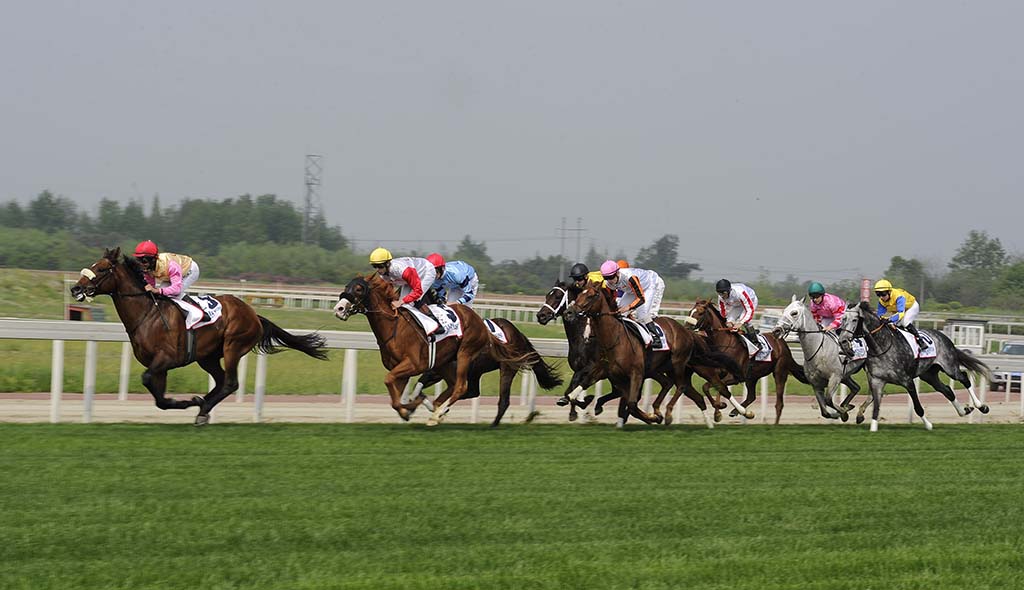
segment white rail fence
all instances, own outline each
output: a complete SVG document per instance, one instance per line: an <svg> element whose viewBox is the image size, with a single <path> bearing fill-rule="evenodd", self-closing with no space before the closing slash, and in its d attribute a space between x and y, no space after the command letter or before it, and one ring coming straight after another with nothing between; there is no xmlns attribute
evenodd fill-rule
<svg viewBox="0 0 1024 590"><path fill-rule="evenodd" d="M119 376L118 400L127 400L128 383L133 356L123 324L111 322L83 322L77 321L0 319L0 339L48 340L52 342L50 422L59 422L63 386L65 341L86 341L83 381L83 422L91 422L96 389L97 342L122 342ZM357 377L357 351L362 350L378 350L372 332L322 331L328 349L344 350L340 396L346 422L354 421ZM267 355L253 353L256 357L253 422L261 421L265 402L267 371ZM1010 375L1024 373L1024 359L999 355L978 355L991 369ZM547 357L566 357L569 350L564 339L533 338L532 342L540 354ZM521 382L520 403L534 411L537 385L533 373L525 373ZM761 422L765 421L768 411L769 378L764 378L758 383L761 400ZM239 371L239 387L235 401L243 401L246 392L247 356L241 360ZM982 402L986 399L988 383L983 376L978 383ZM472 400L472 422L479 420L479 398ZM649 379L644 386L644 402L649 404L652 383ZM798 362L802 362L802 354L798 346L792 350ZM913 421L914 415L908 398L908 421ZM602 393L602 382L595 386L597 396ZM309 330L288 330L297 334L308 334ZM1020 412L1024 417L1024 394L1022 394ZM1007 381L1006 402L1010 401L1010 387ZM974 422L978 413L974 412L969 418ZM741 395L737 386L733 394Z"/></svg>

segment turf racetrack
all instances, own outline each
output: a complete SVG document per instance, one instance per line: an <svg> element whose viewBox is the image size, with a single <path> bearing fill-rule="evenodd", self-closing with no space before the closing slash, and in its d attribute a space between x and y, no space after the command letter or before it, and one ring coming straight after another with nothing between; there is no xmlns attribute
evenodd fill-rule
<svg viewBox="0 0 1024 590"><path fill-rule="evenodd" d="M863 428L817 426L613 429L605 426L443 426L435 431L412 425L214 425L204 429L175 425L2 425L0 436L0 588L202 588L698 588L1020 588L1024 567L1024 439L1020 425L944 425L929 433L920 428L888 425L874 435Z"/></svg>

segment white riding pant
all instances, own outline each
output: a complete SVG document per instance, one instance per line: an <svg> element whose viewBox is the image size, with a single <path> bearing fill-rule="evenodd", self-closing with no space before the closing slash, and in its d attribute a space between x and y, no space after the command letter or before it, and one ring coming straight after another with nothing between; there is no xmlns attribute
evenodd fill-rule
<svg viewBox="0 0 1024 590"><path fill-rule="evenodd" d="M913 305L908 309L906 309L899 323L899 326L904 327L914 322L920 311L919 303L916 300Z"/></svg>
<svg viewBox="0 0 1024 590"><path fill-rule="evenodd" d="M421 276L420 279L422 290L425 296L429 292L436 279L436 272L432 269L428 272L424 272L425 276ZM401 284L399 292L399 297L401 301L412 292L412 288L407 284Z"/></svg>
<svg viewBox="0 0 1024 590"><path fill-rule="evenodd" d="M659 277L653 287L647 290L645 294L645 303L634 310L630 314L640 323L645 325L653 320L659 314L665 287L664 281ZM631 292L626 292L618 302L620 307L626 307L636 299L635 295Z"/></svg>

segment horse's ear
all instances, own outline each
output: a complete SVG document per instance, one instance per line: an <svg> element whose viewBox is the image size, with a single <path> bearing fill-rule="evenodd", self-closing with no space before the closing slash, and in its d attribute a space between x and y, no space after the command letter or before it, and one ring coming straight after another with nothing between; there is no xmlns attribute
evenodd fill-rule
<svg viewBox="0 0 1024 590"><path fill-rule="evenodd" d="M803 298L802 296L799 300L800 303L803 304L804 304L805 300L804 296ZM795 295L794 298L795 300Z"/></svg>
<svg viewBox="0 0 1024 590"><path fill-rule="evenodd" d="M791 296L791 303L793 303L797 301L797 298L795 294Z"/></svg>
<svg viewBox="0 0 1024 590"><path fill-rule="evenodd" d="M868 302L866 301L861 301L859 305L860 308L865 311L870 311L870 306Z"/></svg>

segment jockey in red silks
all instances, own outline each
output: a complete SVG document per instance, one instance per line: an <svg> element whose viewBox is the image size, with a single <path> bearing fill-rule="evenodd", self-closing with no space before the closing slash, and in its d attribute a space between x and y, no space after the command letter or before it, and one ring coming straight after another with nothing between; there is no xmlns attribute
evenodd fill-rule
<svg viewBox="0 0 1024 590"><path fill-rule="evenodd" d="M195 308L196 312L190 312L186 322L186 328L189 329L201 320L205 312L186 292L199 277L200 271L198 263L190 257L186 255L160 251L154 242L148 240L138 243L133 256L143 269L143 275L146 282L145 291L186 302L189 306Z"/></svg>
<svg viewBox="0 0 1024 590"><path fill-rule="evenodd" d="M808 295L811 301L810 308L813 317L817 324L825 331L833 331L839 328L847 306L843 299L833 294L826 293L824 286L818 282L812 282L808 289Z"/></svg>
<svg viewBox="0 0 1024 590"><path fill-rule="evenodd" d="M434 318L446 331L451 325L448 317L438 317L429 309L431 288L436 279L436 271L434 265L425 258L415 257L406 257L394 258L387 249L380 247L372 251L370 257L370 264L382 278L399 288L399 298L391 303L394 310L404 305L414 306L423 313Z"/></svg>

